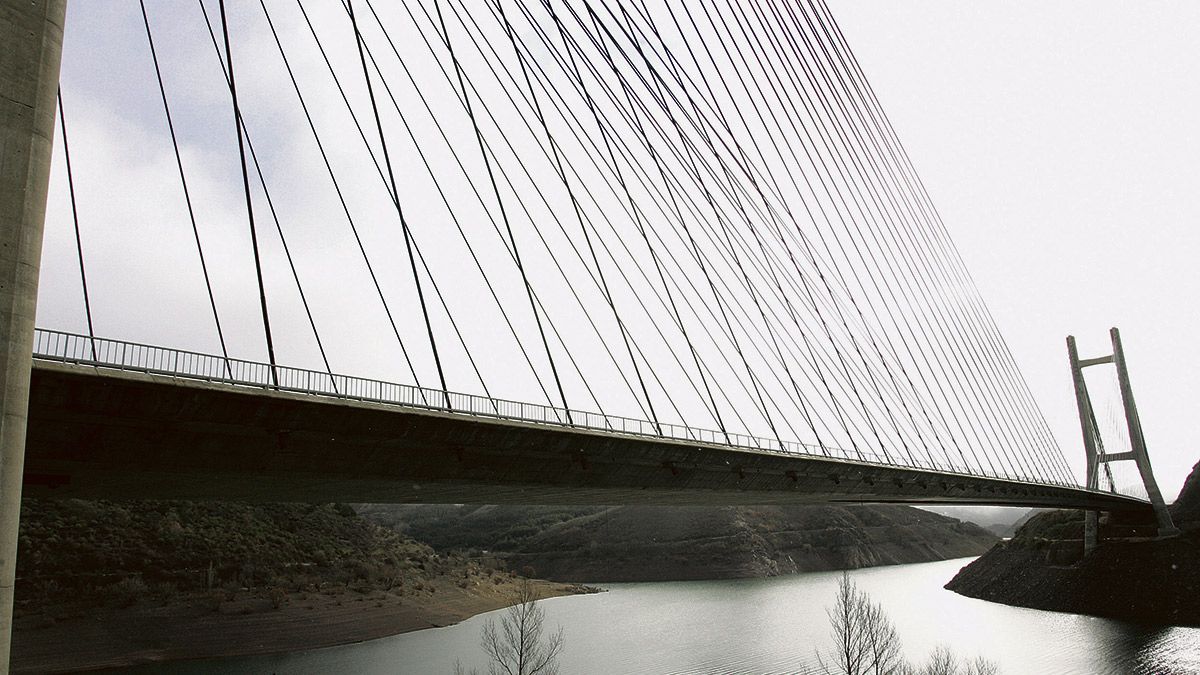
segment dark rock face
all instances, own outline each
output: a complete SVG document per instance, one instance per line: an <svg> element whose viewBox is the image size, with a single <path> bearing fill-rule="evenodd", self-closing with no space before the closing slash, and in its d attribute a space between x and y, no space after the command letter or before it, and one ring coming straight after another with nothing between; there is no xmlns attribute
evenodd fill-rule
<svg viewBox="0 0 1200 675"><path fill-rule="evenodd" d="M1200 524L1200 463L1195 466L1171 511L1176 524L1183 532L1180 537L1163 540L1106 540L1090 557L1082 558L1082 511L1054 511L1043 513L1026 523L1012 540L998 544L959 573L945 588L967 596L1017 606L1111 617L1146 623L1200 626ZM1112 523L1113 530L1130 530L1125 523Z"/></svg>
<svg viewBox="0 0 1200 675"><path fill-rule="evenodd" d="M1194 467L1186 480L1177 500L1171 507L1172 516L1176 523L1176 527L1185 528L1185 526L1200 527L1200 461Z"/></svg>
<svg viewBox="0 0 1200 675"><path fill-rule="evenodd" d="M532 569L537 576L554 580L597 581L641 581L760 577L799 572L921 562L980 554L997 538L978 526L917 509L896 506L694 507L502 507L390 506L359 506L361 513L441 549L472 549L505 559L510 570Z"/></svg>

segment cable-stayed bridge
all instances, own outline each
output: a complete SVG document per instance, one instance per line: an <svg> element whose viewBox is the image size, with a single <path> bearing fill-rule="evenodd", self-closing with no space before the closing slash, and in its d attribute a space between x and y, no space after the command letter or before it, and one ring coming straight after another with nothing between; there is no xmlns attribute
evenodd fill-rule
<svg viewBox="0 0 1200 675"><path fill-rule="evenodd" d="M57 125L40 314L61 328L36 334L26 474L29 494L423 501L937 501L1130 508L1145 502L1077 484L888 117L825 3L534 2L422 0L392 6L361 0L338 4L198 2L187 7L150 3L86 17L112 34L67 50L54 111ZM96 90L92 76L117 70L111 101Z"/></svg>
<svg viewBox="0 0 1200 675"><path fill-rule="evenodd" d="M440 0L308 2L210 0L108 4L0 0L0 148L0 497L0 640L7 641L20 496L358 501L525 503L766 503L856 501L1010 504L1149 511L1148 501L1116 493L1110 462L1136 458L1144 480L1150 471L1116 333L1112 356L1071 359L1088 458L1086 483L1075 479L887 114L824 0ZM1112 408L1095 413L1082 368L1117 364L1127 435Z"/></svg>
<svg viewBox="0 0 1200 675"><path fill-rule="evenodd" d="M627 503L694 504L857 502L963 503L1085 507L1126 510L1146 507L1145 501L1113 493L1045 483L1033 477L980 476L943 464L898 465L885 456L772 439L451 392L447 408L439 390L283 367L162 348L41 330L36 335L26 475L26 494L96 498L212 498L271 501L287 500L443 503Z"/></svg>

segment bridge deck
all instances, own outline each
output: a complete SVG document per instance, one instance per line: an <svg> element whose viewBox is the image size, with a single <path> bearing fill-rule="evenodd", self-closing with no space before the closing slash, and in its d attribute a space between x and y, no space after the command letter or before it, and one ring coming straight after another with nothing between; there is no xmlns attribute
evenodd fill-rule
<svg viewBox="0 0 1200 675"><path fill-rule="evenodd" d="M1112 510L1148 508L1142 500L1084 489L792 453L725 446L713 443L580 428L330 397L38 359L33 367L26 460L26 495L40 497L218 499L261 501L572 504L741 504L851 502L952 503L1094 508Z"/></svg>

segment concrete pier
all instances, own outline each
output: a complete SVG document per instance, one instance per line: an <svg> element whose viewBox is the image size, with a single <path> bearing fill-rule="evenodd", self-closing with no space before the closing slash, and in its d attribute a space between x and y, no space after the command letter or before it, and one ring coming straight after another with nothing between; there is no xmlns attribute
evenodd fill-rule
<svg viewBox="0 0 1200 675"><path fill-rule="evenodd" d="M0 668L7 674L10 653L14 583L28 407L32 347L41 251L55 123L56 95L59 79L66 0L0 0Z"/></svg>

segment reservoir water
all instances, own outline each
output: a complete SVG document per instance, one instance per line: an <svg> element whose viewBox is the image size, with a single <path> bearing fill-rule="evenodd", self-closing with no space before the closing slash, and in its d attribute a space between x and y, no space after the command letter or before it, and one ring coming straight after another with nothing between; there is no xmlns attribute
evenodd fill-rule
<svg viewBox="0 0 1200 675"><path fill-rule="evenodd" d="M832 606L840 571L748 580L605 584L606 593L543 600L549 626L562 625L566 642L561 662L561 673L649 674L690 673L816 673L816 653L831 646L826 608ZM893 618L910 661L919 662L938 645L950 646L960 657L985 656L1009 675L1162 675L1200 673L1200 628L1142 626L1106 619L1010 607L962 597L941 588L969 559L851 571L851 577ZM499 612L478 616L454 626L415 632L353 645L275 656L212 660L135 669L139 672L204 673L410 673L423 675L453 672L455 661L487 672L478 643L482 624Z"/></svg>

